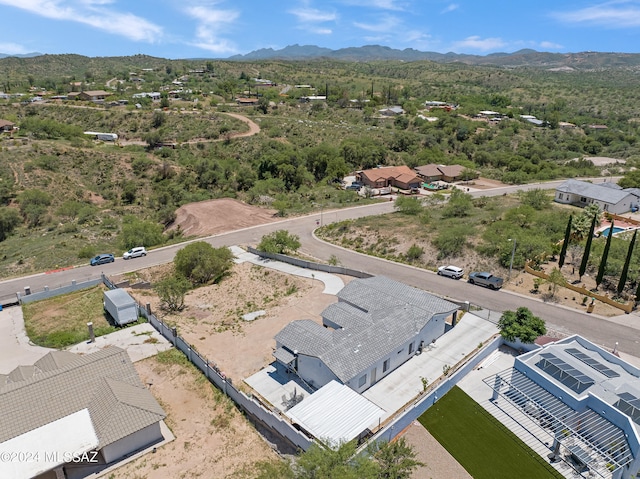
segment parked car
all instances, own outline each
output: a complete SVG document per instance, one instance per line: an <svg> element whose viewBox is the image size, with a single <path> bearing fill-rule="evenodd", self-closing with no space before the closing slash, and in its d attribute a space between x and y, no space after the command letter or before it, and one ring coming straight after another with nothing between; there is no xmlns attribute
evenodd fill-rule
<svg viewBox="0 0 640 479"><path fill-rule="evenodd" d="M443 276L449 277L454 279L458 279L462 278L464 272L463 269L452 265L447 266L440 266L438 269L437 274Z"/></svg>
<svg viewBox="0 0 640 479"><path fill-rule="evenodd" d="M503 284L503 279L499 277L495 276L488 272L473 272L469 274L468 282L471 284L475 284L487 287L491 289L496 290L501 288Z"/></svg>
<svg viewBox="0 0 640 479"><path fill-rule="evenodd" d="M363 185L357 182L352 182L350 185L346 186L345 190L352 190L359 191L361 188L362 186Z"/></svg>
<svg viewBox="0 0 640 479"><path fill-rule="evenodd" d="M139 257L146 256L147 252L145 248L146 247L134 247L128 251L123 254L123 259L127 260L128 259Z"/></svg>
<svg viewBox="0 0 640 479"><path fill-rule="evenodd" d="M115 261L115 258L113 254L99 254L90 260L90 265L92 266L99 265L107 263L111 263Z"/></svg>

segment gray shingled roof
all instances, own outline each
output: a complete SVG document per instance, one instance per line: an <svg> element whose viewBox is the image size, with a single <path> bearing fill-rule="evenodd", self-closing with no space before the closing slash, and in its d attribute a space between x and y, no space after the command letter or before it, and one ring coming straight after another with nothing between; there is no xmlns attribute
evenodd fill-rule
<svg viewBox="0 0 640 479"><path fill-rule="evenodd" d="M142 384L126 351L116 347L109 347L88 355L82 356L55 355L44 360L42 366L49 367L53 362L64 363L60 368L47 370L23 379L3 384L0 380L0 443L16 437L86 408L90 413L101 448L138 430L162 420L166 415L152 395Z"/></svg>
<svg viewBox="0 0 640 479"><path fill-rule="evenodd" d="M322 313L323 317L341 326L338 330L328 329L310 320L293 321L275 336L276 341L290 351L320 358L344 384L384 357L392 353L413 337L437 314L449 315L459 309L457 305L426 292L382 276L353 280L338 293L339 302L329 306Z"/></svg>
<svg viewBox="0 0 640 479"><path fill-rule="evenodd" d="M557 191L581 196L610 204L617 204L630 194L630 193L623 190L617 185L614 186L613 183L595 184L588 182L570 179L558 186Z"/></svg>

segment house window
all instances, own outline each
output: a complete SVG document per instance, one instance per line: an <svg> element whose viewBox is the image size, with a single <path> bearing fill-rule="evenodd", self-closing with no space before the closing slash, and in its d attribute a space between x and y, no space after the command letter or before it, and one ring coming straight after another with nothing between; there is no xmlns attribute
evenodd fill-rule
<svg viewBox="0 0 640 479"><path fill-rule="evenodd" d="M387 371L388 371L390 363L390 359L388 359L384 361L383 366L383 373Z"/></svg>
<svg viewBox="0 0 640 479"><path fill-rule="evenodd" d="M608 204L604 204L604 211L608 211Z"/></svg>
<svg viewBox="0 0 640 479"><path fill-rule="evenodd" d="M558 198L561 200L565 199L564 198L564 194L563 193L559 193Z"/></svg>
<svg viewBox="0 0 640 479"><path fill-rule="evenodd" d="M366 384L367 376L366 374L359 378L358 385L358 387L362 387Z"/></svg>
<svg viewBox="0 0 640 479"><path fill-rule="evenodd" d="M580 202L584 203L588 202L587 201L586 197L581 197L580 200Z"/></svg>
<svg viewBox="0 0 640 479"><path fill-rule="evenodd" d="M409 344L409 350L408 354L411 355L414 351L414 342L413 342Z"/></svg>

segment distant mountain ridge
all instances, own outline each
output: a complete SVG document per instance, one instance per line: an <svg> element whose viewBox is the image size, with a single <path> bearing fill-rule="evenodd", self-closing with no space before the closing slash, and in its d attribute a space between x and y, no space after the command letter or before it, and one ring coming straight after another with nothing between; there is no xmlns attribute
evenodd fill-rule
<svg viewBox="0 0 640 479"><path fill-rule="evenodd" d="M38 56L42 55L42 53L36 52L30 52L32 53L20 54L10 54L0 53L0 58L14 57L19 58L29 58Z"/></svg>
<svg viewBox="0 0 640 479"><path fill-rule="evenodd" d="M334 50L313 45L302 45L294 44L278 50L270 48L259 49L243 55L233 55L228 60L242 61L261 60L306 60L322 58L349 61L364 61L387 60L405 61L409 62L426 60L441 63L449 63L456 62L474 65L522 66L570 67L579 68L640 67L640 54L597 52L561 53L541 52L530 49L524 49L511 53L502 52L489 54L485 56L453 53L424 52L410 48L401 50L379 45L368 45L360 47L350 47Z"/></svg>

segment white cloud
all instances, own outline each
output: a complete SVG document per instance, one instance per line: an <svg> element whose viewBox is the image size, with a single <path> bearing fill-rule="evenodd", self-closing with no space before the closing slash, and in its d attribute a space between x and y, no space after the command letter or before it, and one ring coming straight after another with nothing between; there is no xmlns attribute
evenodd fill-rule
<svg viewBox="0 0 640 479"><path fill-rule="evenodd" d="M343 3L350 6L357 6L373 8L377 9L397 11L402 11L406 10L407 6L407 1L391 0L345 0Z"/></svg>
<svg viewBox="0 0 640 479"><path fill-rule="evenodd" d="M572 11L558 12L552 14L553 17L565 23L598 25L613 28L627 28L640 26L640 2L629 0L616 0Z"/></svg>
<svg viewBox="0 0 640 479"><path fill-rule="evenodd" d="M451 3L453 4L450 4L441 11L442 14L451 12L456 10L459 9L459 5L457 4Z"/></svg>
<svg viewBox="0 0 640 479"><path fill-rule="evenodd" d="M385 15L379 22L375 23L369 23L355 22L352 24L356 27L366 31L381 33L390 32L396 29L401 23L400 19L394 16L390 15Z"/></svg>
<svg viewBox="0 0 640 479"><path fill-rule="evenodd" d="M130 13L117 11L109 5L114 3L110 0L22 0L18 2L11 0L0 0L0 5L5 5L21 9L40 16L56 20L77 22L113 34L125 37L135 41L142 41L150 43L156 42L163 34L163 28L143 18Z"/></svg>
<svg viewBox="0 0 640 479"><path fill-rule="evenodd" d="M333 30L332 30L328 28L312 28L309 30L313 33L321 35L329 35L333 33Z"/></svg>
<svg viewBox="0 0 640 479"><path fill-rule="evenodd" d="M9 54L22 54L29 53L26 48L21 45L13 43L0 43L0 53Z"/></svg>
<svg viewBox="0 0 640 479"><path fill-rule="evenodd" d="M316 9L312 8L299 8L288 11L297 18L299 22L306 23L317 23L333 21L337 20L337 14Z"/></svg>
<svg viewBox="0 0 640 479"><path fill-rule="evenodd" d="M541 48L551 50L555 50L564 48L563 45L548 41L542 41L538 44Z"/></svg>
<svg viewBox="0 0 640 479"><path fill-rule="evenodd" d="M222 38L220 34L229 30L230 26L234 24L241 14L238 11L229 9L217 9L197 4L199 5L191 5L186 7L185 13L197 21L194 40L188 44L215 53L233 53L237 51L235 44L226 39Z"/></svg>
<svg viewBox="0 0 640 479"><path fill-rule="evenodd" d="M472 50L485 52L494 50L505 47L506 43L500 38L482 38L478 36L471 36L460 41L454 42L451 49L455 52L462 52Z"/></svg>

